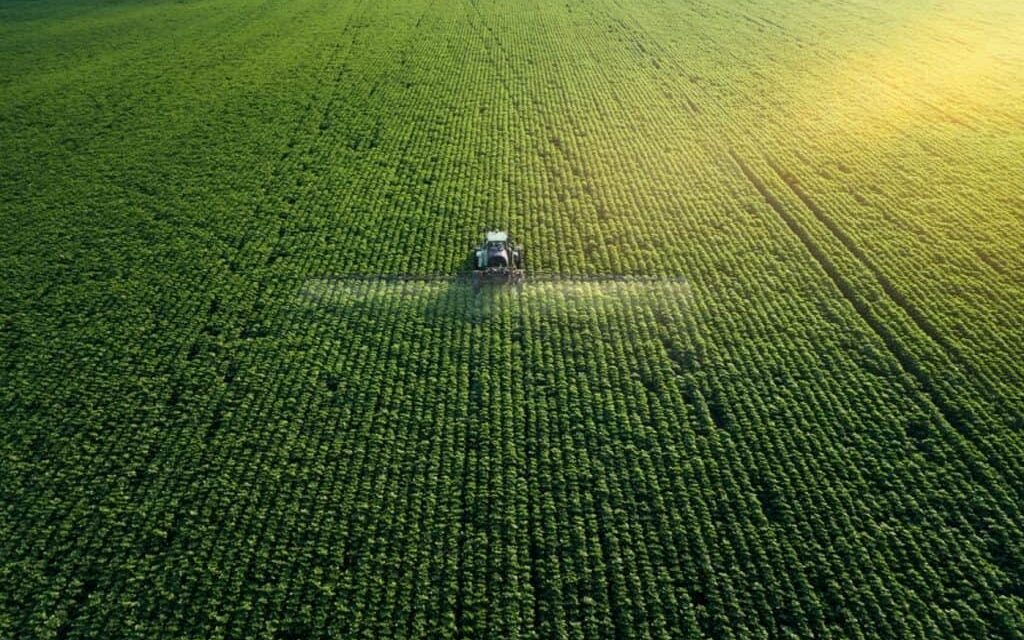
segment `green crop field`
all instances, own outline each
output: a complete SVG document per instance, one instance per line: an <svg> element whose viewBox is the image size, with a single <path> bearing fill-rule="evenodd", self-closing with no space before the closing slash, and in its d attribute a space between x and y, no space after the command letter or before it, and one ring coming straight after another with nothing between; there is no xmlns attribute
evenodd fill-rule
<svg viewBox="0 0 1024 640"><path fill-rule="evenodd" d="M636 638L1024 638L1024 9L1014 0L4 0L0 19L0 639ZM506 229L529 254L526 286L471 289L459 275L486 229Z"/></svg>

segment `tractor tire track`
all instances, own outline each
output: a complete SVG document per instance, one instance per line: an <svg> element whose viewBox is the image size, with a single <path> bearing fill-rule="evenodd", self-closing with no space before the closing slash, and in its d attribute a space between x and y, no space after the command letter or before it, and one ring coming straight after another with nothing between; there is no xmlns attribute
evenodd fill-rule
<svg viewBox="0 0 1024 640"><path fill-rule="evenodd" d="M813 239L811 235L795 217L786 211L784 206L771 192L760 177L733 150L729 150L729 155L745 177L754 187L775 213L796 236L865 323L883 342L899 363L901 369L912 377L928 395L934 407L941 413L944 420L961 433L969 428L947 404L917 360L903 346L898 338L870 308L836 264Z"/></svg>
<svg viewBox="0 0 1024 640"><path fill-rule="evenodd" d="M873 331L896 360L902 371L912 377L932 408L937 411L945 423L952 427L960 436L958 446L966 446L978 454L988 469L970 468L975 480L984 483L989 470L995 470L1010 482L1014 494L1019 497L1020 491L1017 477L1012 468L1008 468L1009 463L1001 464L994 453L972 436L976 431L975 425L966 419L960 410L949 402L947 396L917 359L906 347L901 339L872 309L850 280L842 274L836 264L794 216L788 212L783 204L768 188L762 180L734 150L730 149L728 153L748 181L789 229L797 237L868 327ZM985 450L979 452L979 445Z"/></svg>
<svg viewBox="0 0 1024 640"><path fill-rule="evenodd" d="M914 358L903 349L896 337L874 314L857 292L851 282L841 274L834 262L795 218L787 212L782 202L775 197L760 178L751 170L749 165L731 148L728 153L748 181L809 252L862 319L879 337L900 364L902 369L916 378L923 388L929 389L931 384L926 373L922 371ZM950 415L946 418L952 425L958 421ZM941 402L935 402L936 406L942 409Z"/></svg>
<svg viewBox="0 0 1024 640"><path fill-rule="evenodd" d="M879 269L861 247L825 212L810 197L793 174L780 166L776 160L765 156L765 161L772 170L797 198L872 275L885 293L896 306L900 308L920 331L941 348L945 355L959 367L966 371L970 379L976 380L984 386L985 397L995 401L1000 412L1018 421L1024 419L1019 412L1001 402L1002 395L993 383L989 376L979 369L919 310L915 304L906 298L884 272Z"/></svg>

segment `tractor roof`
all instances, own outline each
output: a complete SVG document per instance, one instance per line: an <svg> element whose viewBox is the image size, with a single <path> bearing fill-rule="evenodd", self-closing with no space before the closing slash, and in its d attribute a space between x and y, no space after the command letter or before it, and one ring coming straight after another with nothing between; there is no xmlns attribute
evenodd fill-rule
<svg viewBox="0 0 1024 640"><path fill-rule="evenodd" d="M501 231L488 231L485 235L486 242L506 242L508 239L508 233Z"/></svg>

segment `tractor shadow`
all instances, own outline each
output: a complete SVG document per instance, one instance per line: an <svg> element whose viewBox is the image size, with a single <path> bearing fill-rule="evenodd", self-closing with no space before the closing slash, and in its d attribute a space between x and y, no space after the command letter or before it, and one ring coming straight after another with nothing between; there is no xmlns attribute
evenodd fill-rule
<svg viewBox="0 0 1024 640"><path fill-rule="evenodd" d="M508 307L507 300L509 295L516 295L513 288L508 285L495 283L474 286L471 273L461 273L426 300L423 309L423 317L427 322L458 320L469 323L478 324L495 317Z"/></svg>

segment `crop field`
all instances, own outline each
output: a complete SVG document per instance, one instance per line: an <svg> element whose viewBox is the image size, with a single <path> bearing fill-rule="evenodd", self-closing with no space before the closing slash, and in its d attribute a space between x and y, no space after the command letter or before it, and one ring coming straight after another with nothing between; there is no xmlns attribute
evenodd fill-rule
<svg viewBox="0 0 1024 640"><path fill-rule="evenodd" d="M0 15L0 639L639 638L1024 638L1024 9L1013 0L5 0ZM473 291L459 276L486 229L505 229L529 251L526 285Z"/></svg>

